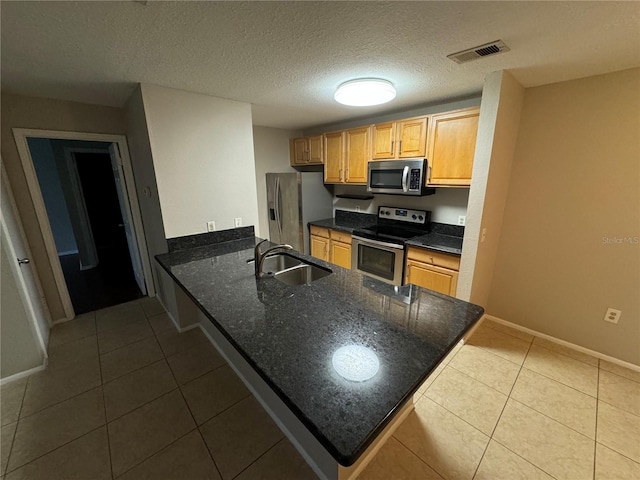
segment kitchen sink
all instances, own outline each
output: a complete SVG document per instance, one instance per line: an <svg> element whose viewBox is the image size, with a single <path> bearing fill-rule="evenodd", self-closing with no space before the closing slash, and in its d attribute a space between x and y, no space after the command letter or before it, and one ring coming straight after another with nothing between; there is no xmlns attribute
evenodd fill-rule
<svg viewBox="0 0 640 480"><path fill-rule="evenodd" d="M332 271L323 267L308 263L287 253L281 252L264 257L262 272L266 275L272 276L284 283L290 285L308 285L314 281L332 274ZM248 259L246 263L253 263L255 259Z"/></svg>
<svg viewBox="0 0 640 480"><path fill-rule="evenodd" d="M288 254L284 253L277 253L279 254L269 255L263 259L262 270L263 273L272 274L297 266L302 266L306 264L303 261Z"/></svg>
<svg viewBox="0 0 640 480"><path fill-rule="evenodd" d="M274 276L278 280L289 285L309 285L314 281L327 276L332 273L330 270L314 265L302 263L302 264L282 271L276 272Z"/></svg>

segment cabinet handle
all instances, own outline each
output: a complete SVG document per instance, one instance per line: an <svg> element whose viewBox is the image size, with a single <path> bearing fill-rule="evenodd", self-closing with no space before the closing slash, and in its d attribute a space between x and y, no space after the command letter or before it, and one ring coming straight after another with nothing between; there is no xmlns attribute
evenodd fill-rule
<svg viewBox="0 0 640 480"><path fill-rule="evenodd" d="M348 167L345 171L345 176L344 180L346 181L348 177L349 168L348 170Z"/></svg>
<svg viewBox="0 0 640 480"><path fill-rule="evenodd" d="M403 153L402 152L402 140L400 140L399 143L399 154Z"/></svg>
<svg viewBox="0 0 640 480"><path fill-rule="evenodd" d="M339 172L339 180L342 181L342 169L340 169Z"/></svg>
<svg viewBox="0 0 640 480"><path fill-rule="evenodd" d="M390 149L391 156L392 154L393 156L394 150L393 151L394 146L394 142L392 139Z"/></svg>

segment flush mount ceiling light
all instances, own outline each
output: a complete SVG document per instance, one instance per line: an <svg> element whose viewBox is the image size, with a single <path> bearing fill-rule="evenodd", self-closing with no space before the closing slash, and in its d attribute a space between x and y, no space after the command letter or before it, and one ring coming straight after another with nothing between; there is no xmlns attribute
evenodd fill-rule
<svg viewBox="0 0 640 480"><path fill-rule="evenodd" d="M366 78L348 81L340 85L335 93L334 98L339 103L350 106L369 106L382 104L393 100L396 96L396 91L392 83L386 80L371 78Z"/></svg>

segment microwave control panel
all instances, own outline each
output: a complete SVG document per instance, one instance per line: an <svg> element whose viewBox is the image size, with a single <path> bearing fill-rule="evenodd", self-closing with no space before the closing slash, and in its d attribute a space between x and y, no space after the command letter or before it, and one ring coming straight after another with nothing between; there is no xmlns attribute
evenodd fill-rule
<svg viewBox="0 0 640 480"><path fill-rule="evenodd" d="M410 168L409 183L409 191L420 191L422 184L422 169L418 168Z"/></svg>
<svg viewBox="0 0 640 480"><path fill-rule="evenodd" d="M391 220L401 221L410 223L423 224L426 222L427 216L427 212L423 211L399 208L395 207L383 207L379 207L378 216L380 218Z"/></svg>

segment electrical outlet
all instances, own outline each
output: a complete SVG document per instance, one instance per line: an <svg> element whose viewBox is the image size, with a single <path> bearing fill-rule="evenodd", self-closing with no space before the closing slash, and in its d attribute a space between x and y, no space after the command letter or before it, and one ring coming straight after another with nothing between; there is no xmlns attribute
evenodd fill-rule
<svg viewBox="0 0 640 480"><path fill-rule="evenodd" d="M621 311L616 309L610 308L608 308L604 317L604 321L609 322L615 324L617 324L621 316Z"/></svg>
<svg viewBox="0 0 640 480"><path fill-rule="evenodd" d="M485 240L486 238L486 228L483 228L481 234L480 244L481 242L482 244Z"/></svg>
<svg viewBox="0 0 640 480"><path fill-rule="evenodd" d="M458 216L458 225L461 226L465 226L466 222L466 216Z"/></svg>
<svg viewBox="0 0 640 480"><path fill-rule="evenodd" d="M241 227L242 225L242 219L241 217L238 217L234 218L234 223L235 227Z"/></svg>
<svg viewBox="0 0 640 480"><path fill-rule="evenodd" d="M207 222L207 230L208 232L212 232L216 230L215 222L214 221L211 221Z"/></svg>

